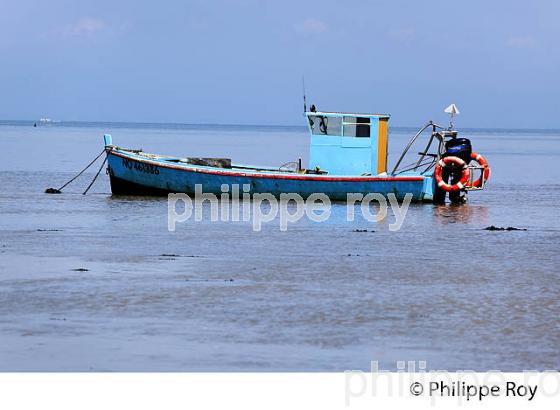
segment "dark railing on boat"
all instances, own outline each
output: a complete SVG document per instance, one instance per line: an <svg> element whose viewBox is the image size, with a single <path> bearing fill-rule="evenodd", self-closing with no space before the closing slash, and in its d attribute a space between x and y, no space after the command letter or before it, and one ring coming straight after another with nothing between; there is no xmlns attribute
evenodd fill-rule
<svg viewBox="0 0 560 410"><path fill-rule="evenodd" d="M424 174L434 167L437 162L440 158L444 151L444 141L446 137L451 137L452 135L456 135L457 131L452 131L433 122L430 121L420 129L411 139L404 149L399 159L393 169L390 175L397 175L404 172L414 171L418 171L419 168L426 166L426 168L420 173ZM423 133L430 127L433 129L425 149L421 152L419 152L420 158L413 163L403 167L402 169L399 169L403 160L412 146ZM437 153L429 153L430 149L434 140L438 141ZM428 161L424 161L426 157L430 157Z"/></svg>
<svg viewBox="0 0 560 410"><path fill-rule="evenodd" d="M413 136L405 147L392 171L390 175L394 176L406 172L418 172L420 168L426 167L419 173L425 174L433 168L446 152L445 143L452 139L457 137L458 132L450 127L444 127L431 121L425 125ZM431 133L425 149L417 154L421 157L418 160L399 169L403 160L412 146L425 131L431 127ZM470 175L466 190L480 190L484 188L485 180L483 176L486 168L480 165L475 165L469 164ZM430 153L430 149L435 140L437 143L437 148L434 153ZM476 179L478 174L480 177L481 184L477 186L473 183Z"/></svg>

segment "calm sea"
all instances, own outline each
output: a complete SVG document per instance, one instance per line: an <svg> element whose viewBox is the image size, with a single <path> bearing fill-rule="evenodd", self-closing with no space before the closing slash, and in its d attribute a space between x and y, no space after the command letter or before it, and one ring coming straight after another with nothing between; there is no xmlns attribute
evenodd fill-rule
<svg viewBox="0 0 560 410"><path fill-rule="evenodd" d="M376 225L361 219L347 223L345 204L334 204L331 218L323 224L302 220L281 233L276 223L265 224L261 232L252 232L251 222L185 222L174 232L167 232L167 199L112 197L104 171L88 196L80 195L95 174L93 169L59 195L43 194L44 188L61 186L102 150L102 134L112 133L115 145L180 156L218 156L253 164L278 165L308 156L308 135L303 127L194 126L141 124L67 123L33 128L31 123L0 123L0 371L334 371L370 368L370 361L378 361L381 369L396 370L397 361L427 361L428 369L490 370L560 369L560 307L560 172L560 131L467 130L476 151L485 155L492 166L492 178L485 191L470 193L468 206L411 205L401 231L389 232L387 220ZM415 130L399 129L391 131L390 164ZM484 230L488 225L520 227L527 231L493 232ZM359 228L376 232L354 232Z"/></svg>

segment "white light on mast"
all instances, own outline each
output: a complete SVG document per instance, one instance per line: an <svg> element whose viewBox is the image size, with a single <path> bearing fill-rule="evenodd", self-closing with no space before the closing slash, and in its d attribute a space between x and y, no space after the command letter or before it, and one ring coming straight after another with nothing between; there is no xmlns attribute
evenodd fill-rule
<svg viewBox="0 0 560 410"><path fill-rule="evenodd" d="M454 116L459 114L460 112L455 104L450 104L444 111L444 112L450 114L450 125L449 129L452 129L454 125L453 122L453 120Z"/></svg>

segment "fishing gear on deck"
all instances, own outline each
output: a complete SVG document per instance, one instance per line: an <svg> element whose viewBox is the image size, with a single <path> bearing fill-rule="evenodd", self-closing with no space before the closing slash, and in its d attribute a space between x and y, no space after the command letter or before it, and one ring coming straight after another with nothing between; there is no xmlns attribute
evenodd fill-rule
<svg viewBox="0 0 560 410"><path fill-rule="evenodd" d="M60 194L65 187L75 180L80 176L98 160L105 152L103 149L100 154L95 157L90 163L75 176L59 188L47 188L44 193L53 194ZM101 167L92 181L88 187L83 193L85 195L91 187L97 178L107 159L106 157Z"/></svg>

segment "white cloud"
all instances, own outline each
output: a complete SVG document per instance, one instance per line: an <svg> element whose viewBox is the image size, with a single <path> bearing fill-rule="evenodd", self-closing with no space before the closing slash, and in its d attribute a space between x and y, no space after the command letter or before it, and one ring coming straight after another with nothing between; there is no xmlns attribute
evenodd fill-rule
<svg viewBox="0 0 560 410"><path fill-rule="evenodd" d="M400 28L394 29L388 32L388 37L393 40L399 42L407 44L411 42L415 35L415 29L411 27L404 27Z"/></svg>
<svg viewBox="0 0 560 410"><path fill-rule="evenodd" d="M64 26L59 30L59 34L65 37L92 37L103 30L107 29L108 25L103 20L99 19L86 17L87 18L82 18L68 25Z"/></svg>
<svg viewBox="0 0 560 410"><path fill-rule="evenodd" d="M521 36L519 37L510 37L507 41L507 45L510 47L522 49L530 48L534 48L537 44L535 40L532 36Z"/></svg>
<svg viewBox="0 0 560 410"><path fill-rule="evenodd" d="M295 26L295 30L300 33L308 35L313 34L320 34L328 31L328 27L326 23L320 20L311 18L305 20L299 24Z"/></svg>

